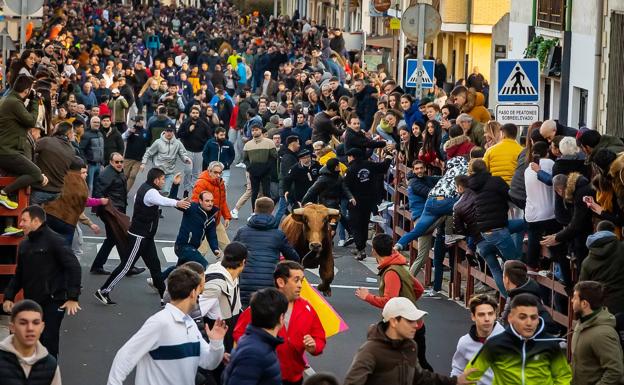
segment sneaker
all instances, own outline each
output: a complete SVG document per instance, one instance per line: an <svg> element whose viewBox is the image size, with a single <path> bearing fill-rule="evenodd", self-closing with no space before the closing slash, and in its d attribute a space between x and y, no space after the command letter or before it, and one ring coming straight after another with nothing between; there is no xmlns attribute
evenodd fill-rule
<svg viewBox="0 0 624 385"><path fill-rule="evenodd" d="M246 168L246 165L242 162L241 162L237 164L236 163L235 167L242 168Z"/></svg>
<svg viewBox="0 0 624 385"><path fill-rule="evenodd" d="M350 234L344 242L344 246L346 247L352 244L353 244L354 240L354 239Z"/></svg>
<svg viewBox="0 0 624 385"><path fill-rule="evenodd" d="M109 293L104 293L99 289L94 293L94 297L102 303L102 304L107 305L114 305L117 303L113 301L112 301L109 295Z"/></svg>
<svg viewBox="0 0 624 385"><path fill-rule="evenodd" d="M339 246L337 247L344 247L345 245L345 240L341 240L343 239L339 240L337 245Z"/></svg>
<svg viewBox="0 0 624 385"><path fill-rule="evenodd" d="M158 289L155 286L153 282L153 279L151 277L146 279L147 285L151 288L157 293L158 293Z"/></svg>
<svg viewBox="0 0 624 385"><path fill-rule="evenodd" d="M454 244L458 241L464 239L465 237L464 235L454 234L448 234L446 235L445 236L445 243L446 245L450 245Z"/></svg>
<svg viewBox="0 0 624 385"><path fill-rule="evenodd" d="M163 308L165 307L165 303L163 299L160 299L160 307Z"/></svg>
<svg viewBox="0 0 624 385"><path fill-rule="evenodd" d="M12 226L9 226L4 229L4 234L3 232L2 236L23 236L24 233L23 230Z"/></svg>
<svg viewBox="0 0 624 385"><path fill-rule="evenodd" d="M357 253L360 255L356 256L356 260L360 261L364 261L367 257L365 250L362 250Z"/></svg>
<svg viewBox="0 0 624 385"><path fill-rule="evenodd" d="M393 203L389 201L383 201L377 206L378 210L378 211L382 211L391 206Z"/></svg>
<svg viewBox="0 0 624 385"><path fill-rule="evenodd" d="M379 223L379 224L383 224L385 223L385 219L379 215L371 215L370 220L370 222Z"/></svg>
<svg viewBox="0 0 624 385"><path fill-rule="evenodd" d="M427 289L423 294L424 297L437 298L441 297L440 296L440 292L432 289Z"/></svg>
<svg viewBox="0 0 624 385"><path fill-rule="evenodd" d="M0 205L1 205L8 209L13 210L17 209L19 205L18 204L17 202L11 201L7 195L1 194L0 195Z"/></svg>
<svg viewBox="0 0 624 385"><path fill-rule="evenodd" d="M231 212L232 219L239 219L238 212L238 210L236 209L232 209Z"/></svg>

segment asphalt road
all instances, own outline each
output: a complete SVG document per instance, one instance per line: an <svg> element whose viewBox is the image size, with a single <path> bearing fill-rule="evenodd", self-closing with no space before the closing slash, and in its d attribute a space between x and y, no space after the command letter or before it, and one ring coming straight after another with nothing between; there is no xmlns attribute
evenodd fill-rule
<svg viewBox="0 0 624 385"><path fill-rule="evenodd" d="M106 384L109 369L116 352L150 315L160 310L158 297L146 284L147 272L138 276L122 279L111 295L118 305L107 307L99 303L93 296L94 291L103 283L106 277L89 275L89 267L95 256L98 245L102 243L102 238L86 231L81 262L83 269L83 290L80 302L83 310L75 316L65 318L61 332L61 352L60 361L63 383L67 385ZM328 300L349 326L348 330L329 339L324 353L317 357L310 357L310 364L315 371L333 372L342 381L358 348L365 340L368 326L380 320L381 311L354 297L354 288L360 286L375 288L377 285L373 258L367 258L366 265L355 260L348 249L335 247L337 273L333 285L333 295ZM444 299L422 298L417 305L430 313L426 318L427 332L427 356L434 369L441 373L450 373L450 363L458 338L467 332L470 322L468 312L454 302ZM173 208L164 208L156 240L163 269L174 261L172 249L180 221L181 214ZM243 170L234 168L232 172L228 196L228 201L232 207L243 190L244 178ZM228 232L232 238L237 228L243 225L250 212L249 202L240 212L240 220L233 220ZM307 272L306 277L313 283L320 282L314 272ZM112 271L119 259L109 259L106 267ZM134 374L124 384L134 384ZM142 182L146 176L143 172L136 179ZM133 190L130 195L132 201L134 194Z"/></svg>

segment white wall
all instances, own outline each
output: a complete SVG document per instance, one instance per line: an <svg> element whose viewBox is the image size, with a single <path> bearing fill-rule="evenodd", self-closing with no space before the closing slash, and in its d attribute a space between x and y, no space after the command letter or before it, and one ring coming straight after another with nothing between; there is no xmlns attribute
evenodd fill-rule
<svg viewBox="0 0 624 385"><path fill-rule="evenodd" d="M588 90L587 125L592 128L593 117L592 102L598 95L598 90L599 84L595 84L595 72L600 70L595 65L594 55L595 51L595 36L573 32L571 40L570 90L568 99L569 107L567 120L568 125L576 127L579 113L578 108L578 103L574 99L574 87Z"/></svg>

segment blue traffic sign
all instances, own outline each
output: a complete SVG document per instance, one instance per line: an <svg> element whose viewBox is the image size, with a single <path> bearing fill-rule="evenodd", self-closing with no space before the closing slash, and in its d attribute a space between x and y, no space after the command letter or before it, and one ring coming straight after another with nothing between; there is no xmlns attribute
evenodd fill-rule
<svg viewBox="0 0 624 385"><path fill-rule="evenodd" d="M407 59L405 74L405 87L417 87L418 70L418 59ZM433 87L434 83L434 67L435 63L434 60L423 60L423 64L424 72L421 76L422 80L422 88L429 88Z"/></svg>
<svg viewBox="0 0 624 385"><path fill-rule="evenodd" d="M539 102L539 76L540 68L538 59L501 59L497 61L497 98L499 102L528 103Z"/></svg>

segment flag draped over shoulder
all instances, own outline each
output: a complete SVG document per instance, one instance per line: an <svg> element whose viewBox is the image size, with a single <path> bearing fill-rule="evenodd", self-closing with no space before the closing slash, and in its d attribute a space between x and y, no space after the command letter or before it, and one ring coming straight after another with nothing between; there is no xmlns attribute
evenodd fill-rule
<svg viewBox="0 0 624 385"><path fill-rule="evenodd" d="M348 330L348 326L345 322L329 303L325 299L314 287L312 287L307 280L303 280L300 296L309 302L316 312L325 331L326 337L328 338L341 332Z"/></svg>

